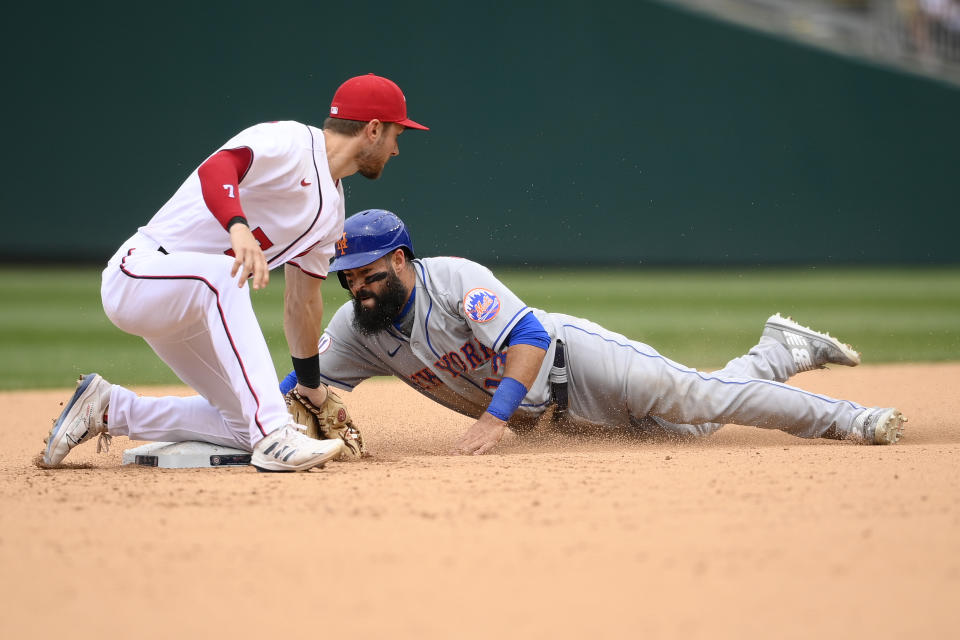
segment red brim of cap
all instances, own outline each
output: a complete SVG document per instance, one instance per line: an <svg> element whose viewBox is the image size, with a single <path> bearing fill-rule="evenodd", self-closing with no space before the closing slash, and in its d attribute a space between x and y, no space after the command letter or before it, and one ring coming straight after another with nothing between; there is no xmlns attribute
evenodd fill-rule
<svg viewBox="0 0 960 640"><path fill-rule="evenodd" d="M420 124L409 119L398 121L396 123L408 128L423 130L429 130L429 127L424 126Z"/></svg>

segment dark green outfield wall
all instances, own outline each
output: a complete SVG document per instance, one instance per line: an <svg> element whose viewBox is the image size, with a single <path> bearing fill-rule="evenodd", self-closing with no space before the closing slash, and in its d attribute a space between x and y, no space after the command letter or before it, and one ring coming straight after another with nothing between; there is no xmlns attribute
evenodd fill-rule
<svg viewBox="0 0 960 640"><path fill-rule="evenodd" d="M371 207L392 208L410 223L421 254L449 253L504 263L792 263L957 262L960 149L960 90L837 58L650 3L543 3L541 8L444 3L208 2L190 3L113 3L9 10L3 24L5 134L1 210L5 224L0 250L4 259L103 259L158 208L200 160L237 131L260 120L293 119L320 125L335 86L350 76L372 71L393 78L405 89L412 117L432 127L430 133L407 132L381 181L347 178L348 213Z"/></svg>

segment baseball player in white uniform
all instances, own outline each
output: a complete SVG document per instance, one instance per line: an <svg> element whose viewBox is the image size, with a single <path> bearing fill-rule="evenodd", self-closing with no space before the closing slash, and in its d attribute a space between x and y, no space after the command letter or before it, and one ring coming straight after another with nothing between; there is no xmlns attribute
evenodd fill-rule
<svg viewBox="0 0 960 640"><path fill-rule="evenodd" d="M252 308L248 283L256 290L268 285L270 269L285 265L285 332L300 383L298 390L311 398L321 393L317 349L322 313L321 287L344 222L343 178L358 172L371 179L379 176L389 158L399 154L397 138L405 128L427 129L407 117L406 101L399 87L388 79L370 74L352 78L337 88L323 129L291 121L259 124L237 134L198 167L153 218L118 249L103 272L101 294L106 315L122 330L143 337L180 378L200 394L193 397L144 398L95 374L84 375L48 437L43 459L47 465L58 465L73 447L97 435L108 444L113 434L149 441L204 441L252 451L251 464L264 471L308 470L339 454L341 440L317 440L304 436L292 421L278 387L269 351Z"/></svg>
<svg viewBox="0 0 960 640"><path fill-rule="evenodd" d="M455 453L483 454L495 446L508 426L519 432L529 429L551 406L554 418L572 424L627 427L675 435L708 435L727 423L779 429L804 438L828 437L870 444L892 444L899 439L905 419L895 408L867 408L851 401L834 399L783 384L794 374L831 363L855 367L860 354L833 338L775 314L768 319L758 345L717 372L704 373L669 360L650 347L580 318L529 308L486 268L469 260L447 257L415 259L411 239L401 219L386 210L368 210L347 218L332 267L353 298L336 312L318 343L322 381L348 391L370 376L393 375L442 405L477 420L454 445ZM297 376L292 371L280 388L290 388Z"/></svg>

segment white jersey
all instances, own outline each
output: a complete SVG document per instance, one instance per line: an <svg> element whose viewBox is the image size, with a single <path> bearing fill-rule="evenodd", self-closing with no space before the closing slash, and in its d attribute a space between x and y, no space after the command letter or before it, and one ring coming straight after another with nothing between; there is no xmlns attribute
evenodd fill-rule
<svg viewBox="0 0 960 640"><path fill-rule="evenodd" d="M205 203L198 173L195 169L174 195L151 220L121 246L103 271L101 294L106 314L115 325L131 334L142 336L181 379L201 394L193 398L147 398L115 386L110 404L111 433L138 439L161 441L200 440L249 450L266 435L287 424L290 417L279 389L270 353L252 307L249 286L239 287L232 271L230 236ZM311 276L326 277L334 247L344 225L344 201L342 187L332 179L327 161L323 131L292 121L255 125L229 140L221 149L249 148L253 160L231 195L238 198L254 237L258 239L270 266L292 263Z"/></svg>
<svg viewBox="0 0 960 640"><path fill-rule="evenodd" d="M253 153L251 166L239 183L239 193L227 195L238 197L252 232L260 243L270 268L290 262L312 276L326 277L336 241L342 233L345 212L342 185L331 178L327 161L324 136L320 129L292 121L258 124L239 133L217 151L245 147ZM140 231L168 251L222 254L231 250L229 235L209 210L203 198L198 171L194 170L174 195Z"/></svg>
<svg viewBox="0 0 960 640"><path fill-rule="evenodd" d="M431 399L466 415L478 418L486 409L503 375L506 358L505 341L516 324L528 313L534 313L549 332L552 324L545 313L528 307L484 266L462 258L436 257L412 261L417 277L414 304L414 326L409 338L393 328L372 336L363 336L353 326L353 302L346 303L334 315L319 343L320 372L328 384L349 390L366 378L379 375L396 375ZM539 415L549 403L548 362L552 362L553 345L543 368L518 409L518 414Z"/></svg>

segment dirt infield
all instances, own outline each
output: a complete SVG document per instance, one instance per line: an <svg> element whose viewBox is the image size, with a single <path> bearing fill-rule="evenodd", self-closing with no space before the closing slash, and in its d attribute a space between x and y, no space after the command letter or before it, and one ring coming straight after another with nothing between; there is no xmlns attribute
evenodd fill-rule
<svg viewBox="0 0 960 640"><path fill-rule="evenodd" d="M731 426L700 442L653 443L620 438L551 436L530 440L508 435L494 455L452 458L444 452L470 421L429 403L400 383L374 380L345 395L375 457L358 463L331 463L322 471L299 474L258 474L251 468L180 471L120 466L122 449L139 444L119 437L105 456L91 442L70 453L68 469L42 470L32 464L50 420L71 391L0 394L4 425L0 450L1 637L252 637L256 636L502 638L948 637L960 626L960 364L873 366L808 373L793 379L804 388L869 404L897 405L910 419L904 441L893 447L867 447L829 441L804 441L779 432Z"/></svg>

